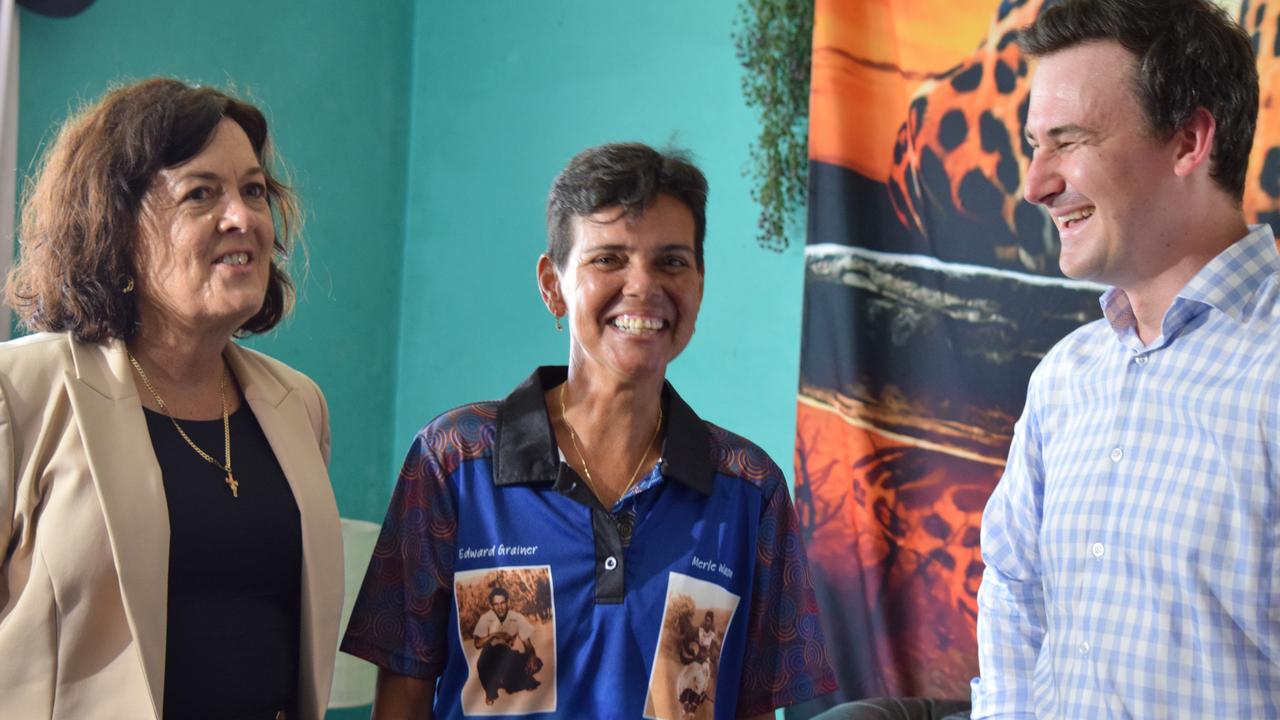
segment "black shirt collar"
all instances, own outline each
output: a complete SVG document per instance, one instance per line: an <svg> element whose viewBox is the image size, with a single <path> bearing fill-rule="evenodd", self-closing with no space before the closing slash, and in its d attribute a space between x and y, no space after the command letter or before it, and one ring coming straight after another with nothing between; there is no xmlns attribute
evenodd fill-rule
<svg viewBox="0 0 1280 720"><path fill-rule="evenodd" d="M544 366L539 368L501 402L498 413L494 481L499 486L528 483L555 483L560 463L554 436L545 407L544 392L567 380L567 368L563 366ZM713 483L709 432L705 424L683 400L669 383L664 382L663 393L666 421L661 470L664 477L677 480L705 495L711 495Z"/></svg>

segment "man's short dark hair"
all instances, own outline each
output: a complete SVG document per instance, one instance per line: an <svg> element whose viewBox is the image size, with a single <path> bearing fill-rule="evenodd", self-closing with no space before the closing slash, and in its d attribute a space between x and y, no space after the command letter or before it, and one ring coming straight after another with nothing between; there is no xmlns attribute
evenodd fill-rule
<svg viewBox="0 0 1280 720"><path fill-rule="evenodd" d="M494 586L489 594L489 603L492 604L495 598L499 596L509 601L509 594L505 589L499 586Z"/></svg>
<svg viewBox="0 0 1280 720"><path fill-rule="evenodd" d="M572 247L572 218L588 216L607 208L620 207L629 221L643 214L660 194L669 195L689 208L695 221L694 251L698 269L703 270L703 247L705 232L705 209L708 189L705 177L682 150L660 152L642 143L614 143L592 147L577 154L554 180L549 193L547 209L548 237L547 254L558 269L564 268Z"/></svg>
<svg viewBox="0 0 1280 720"><path fill-rule="evenodd" d="M1030 56L1045 56L1089 41L1115 41L1136 57L1135 94L1156 137L1167 139L1188 121L1194 110L1203 106L1215 119L1216 129L1211 168L1211 177L1238 202L1243 196L1245 177L1258 114L1259 91L1254 49L1246 33L1223 9L1206 0L1070 0L1044 10L1036 21L1021 31L1020 46Z"/></svg>

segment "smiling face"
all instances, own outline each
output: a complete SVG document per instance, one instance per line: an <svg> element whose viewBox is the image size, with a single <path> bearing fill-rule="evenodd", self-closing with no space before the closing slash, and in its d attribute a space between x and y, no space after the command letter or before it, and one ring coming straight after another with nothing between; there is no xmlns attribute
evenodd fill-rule
<svg viewBox="0 0 1280 720"><path fill-rule="evenodd" d="M1053 218L1061 239L1060 267L1065 275L1123 287L1153 278L1168 260L1167 245L1180 225L1174 140L1163 141L1153 136L1134 90L1135 57L1114 41L1095 41L1074 46L1042 57L1032 80L1026 132L1035 153L1025 178L1025 199L1044 206Z"/></svg>
<svg viewBox="0 0 1280 720"><path fill-rule="evenodd" d="M275 231L267 198L266 177L243 129L232 120L222 119L204 150L183 164L160 171L144 197L136 257L139 310L143 329L161 323L182 332L205 334L215 332L230 335L261 308L267 290Z"/></svg>
<svg viewBox="0 0 1280 720"><path fill-rule="evenodd" d="M687 346L693 334L703 292L703 273L697 268L694 249L695 223L690 209L672 197L661 193L639 217L628 218L617 207L573 219L573 245L563 269L557 269L545 255L539 262L539 283L548 306L558 315L567 313L571 335L570 365L574 372L597 374L625 383L643 379L663 379L667 364Z"/></svg>
<svg viewBox="0 0 1280 720"><path fill-rule="evenodd" d="M499 594L493 596L490 601L491 608L499 620L504 620L508 612L508 598L504 595Z"/></svg>

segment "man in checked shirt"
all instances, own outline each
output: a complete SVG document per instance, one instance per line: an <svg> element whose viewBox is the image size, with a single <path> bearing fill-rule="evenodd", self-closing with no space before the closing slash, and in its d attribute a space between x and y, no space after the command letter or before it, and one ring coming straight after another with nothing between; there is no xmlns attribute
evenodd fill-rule
<svg viewBox="0 0 1280 720"><path fill-rule="evenodd" d="M1101 299L1105 318L1078 329L1051 350L1032 376L1004 475L985 511L981 540L986 569L979 595L980 678L973 682L973 718L1151 719L1280 718L1280 278L1280 254L1269 226L1246 226L1241 203L1258 107L1258 80L1250 39L1226 14L1206 0L1068 0L1046 11L1020 36L1023 50L1037 59L1025 132L1034 153L1025 178L1025 197L1051 214L1061 238L1060 267L1067 276L1111 285Z"/></svg>

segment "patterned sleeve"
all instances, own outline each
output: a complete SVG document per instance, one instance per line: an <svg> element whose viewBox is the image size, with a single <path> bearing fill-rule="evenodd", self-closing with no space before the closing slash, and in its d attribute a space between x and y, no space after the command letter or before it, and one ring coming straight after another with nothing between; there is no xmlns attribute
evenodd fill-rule
<svg viewBox="0 0 1280 720"><path fill-rule="evenodd" d="M764 713L805 701L837 689L836 678L827 658L817 603L801 537L799 523L780 471L775 467L774 477L763 485L766 496L757 538L757 564L749 613L746 640L747 652L737 706L738 717Z"/></svg>
<svg viewBox="0 0 1280 720"><path fill-rule="evenodd" d="M443 465L432 448L430 427L419 435L408 453L340 649L396 674L431 680L441 674L448 652L448 622L451 608L457 524L456 509Z"/></svg>
<svg viewBox="0 0 1280 720"><path fill-rule="evenodd" d="M1046 623L1038 547L1043 497L1043 471L1040 434L1035 413L1036 386L1033 378L1023 416L1017 423L1006 468L984 511L981 532L982 557L986 565L978 595L977 634L981 677L972 682L972 718L1009 720L1034 717L1033 696L1034 667L1045 633Z"/></svg>

